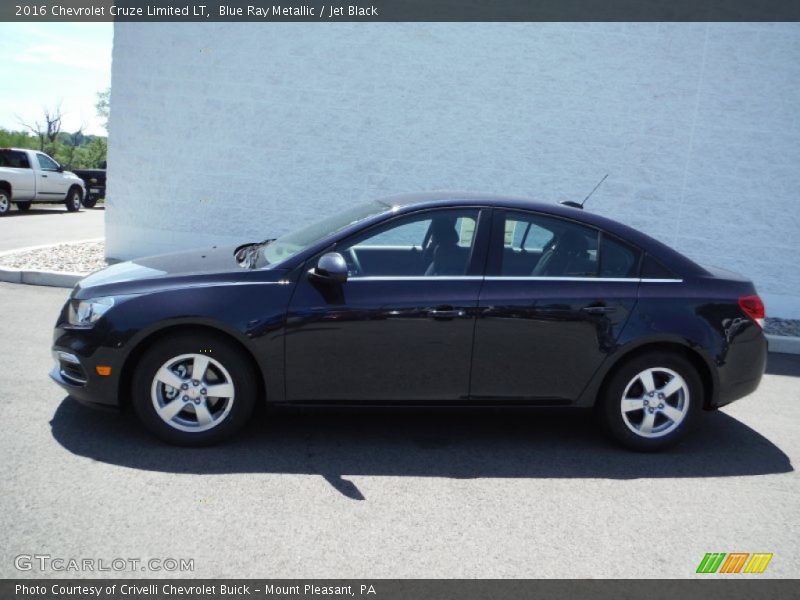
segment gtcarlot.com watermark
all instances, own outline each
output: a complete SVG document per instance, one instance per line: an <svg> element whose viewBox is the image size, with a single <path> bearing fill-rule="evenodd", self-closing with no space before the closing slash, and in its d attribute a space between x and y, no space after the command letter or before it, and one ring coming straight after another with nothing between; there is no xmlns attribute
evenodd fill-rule
<svg viewBox="0 0 800 600"><path fill-rule="evenodd" d="M121 557L111 558L80 558L55 556L48 554L19 554L14 559L14 567L20 571L60 572L71 573L112 572L194 572L194 559L178 558L125 558Z"/></svg>

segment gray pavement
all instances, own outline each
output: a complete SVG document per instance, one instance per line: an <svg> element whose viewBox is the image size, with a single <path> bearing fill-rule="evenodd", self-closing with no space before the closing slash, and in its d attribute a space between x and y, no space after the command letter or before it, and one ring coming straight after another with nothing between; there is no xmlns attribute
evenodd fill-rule
<svg viewBox="0 0 800 600"><path fill-rule="evenodd" d="M692 577L705 552L772 552L775 556L762 577L797 577L800 573L799 509L800 479L794 469L800 457L800 357L772 354L764 383L755 394L719 412L704 415L698 432L670 453L651 455L632 454L607 443L587 417L560 413L282 412L261 414L237 441L217 448L195 450L167 447L142 432L132 416L97 412L78 406L49 381L51 327L68 290L0 284L0 300L7 316L0 325L2 435L0 471L0 578L40 574L14 570L15 555L40 553L69 558L194 558L195 571L178 575L206 577Z"/></svg>
<svg viewBox="0 0 800 600"><path fill-rule="evenodd" d="M104 237L104 208L84 209L76 213L69 213L63 205L34 204L30 210L23 213L13 208L7 215L0 217L0 252L24 247Z"/></svg>

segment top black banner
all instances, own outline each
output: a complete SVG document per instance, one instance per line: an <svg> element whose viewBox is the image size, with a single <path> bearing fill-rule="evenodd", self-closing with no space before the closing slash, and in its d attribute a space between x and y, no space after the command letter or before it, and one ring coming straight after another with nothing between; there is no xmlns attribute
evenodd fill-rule
<svg viewBox="0 0 800 600"><path fill-rule="evenodd" d="M328 1L302 0L271 1L267 0L197 0L197 4L186 0L4 0L0 5L0 21L81 22L104 21L169 22L241 21L260 22L317 22L348 21L376 22L580 22L759 22L800 21L800 0L363 0Z"/></svg>

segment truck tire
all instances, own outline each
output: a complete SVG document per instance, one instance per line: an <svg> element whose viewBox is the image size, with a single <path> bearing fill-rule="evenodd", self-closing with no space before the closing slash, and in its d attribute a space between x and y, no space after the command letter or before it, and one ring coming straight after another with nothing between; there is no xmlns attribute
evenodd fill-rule
<svg viewBox="0 0 800 600"><path fill-rule="evenodd" d="M80 188L74 186L68 193L65 200L65 204L67 211L72 212L76 212L80 210L82 202L82 194Z"/></svg>
<svg viewBox="0 0 800 600"><path fill-rule="evenodd" d="M90 196L85 197L82 202L84 208L94 208L97 203L97 198L94 198Z"/></svg>
<svg viewBox="0 0 800 600"><path fill-rule="evenodd" d="M9 191L4 188L0 188L0 216L7 214L10 210L11 206L11 195Z"/></svg>
<svg viewBox="0 0 800 600"><path fill-rule="evenodd" d="M24 212L28 211L31 207L32 202L26 201L28 202L17 202L15 203L17 208L20 212Z"/></svg>

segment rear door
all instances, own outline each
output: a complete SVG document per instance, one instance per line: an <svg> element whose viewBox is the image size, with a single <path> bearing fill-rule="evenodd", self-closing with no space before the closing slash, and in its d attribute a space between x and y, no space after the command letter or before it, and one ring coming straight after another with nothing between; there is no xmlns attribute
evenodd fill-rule
<svg viewBox="0 0 800 600"><path fill-rule="evenodd" d="M471 395L474 399L505 400L558 405L574 401L605 358L615 347L616 340L636 302L638 286L639 251L599 231L576 222L535 213L495 210L487 275L480 293L471 382Z"/></svg>

